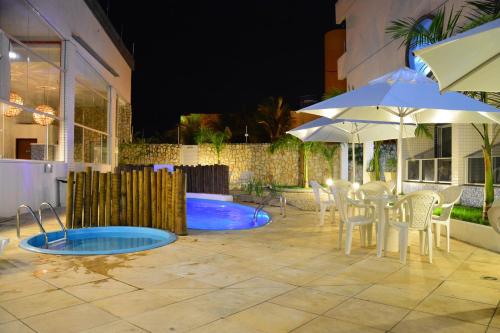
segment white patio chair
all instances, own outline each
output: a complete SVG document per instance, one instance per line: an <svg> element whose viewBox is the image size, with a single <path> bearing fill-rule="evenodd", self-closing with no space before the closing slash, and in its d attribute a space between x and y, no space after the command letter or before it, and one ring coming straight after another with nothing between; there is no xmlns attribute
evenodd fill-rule
<svg viewBox="0 0 500 333"><path fill-rule="evenodd" d="M345 251L346 255L350 255L352 244L352 233L355 226L360 226L360 238L363 245L365 236L364 233L363 226L371 226L374 221L373 206L365 204L359 201L348 198L348 192L339 188L333 187L333 193L335 202L340 215L338 247L340 250L342 241L343 225L346 224L346 238ZM349 213L349 207L351 206L357 208L358 214L356 215ZM358 213L360 212L364 212L364 214Z"/></svg>
<svg viewBox="0 0 500 333"><path fill-rule="evenodd" d="M455 204L459 201L463 191L460 186L450 186L445 189L439 192L440 198L440 204L441 205L437 206L441 208L441 215L437 216L433 215L431 221L432 225L436 228L434 232L434 242L438 248L440 244L440 226L443 225L446 227L447 237L447 252L450 252L450 219L452 210Z"/></svg>
<svg viewBox="0 0 500 333"><path fill-rule="evenodd" d="M331 193L323 188L318 182L314 181L310 181L310 186L312 187L315 199L316 205L316 213L320 212L319 213L320 221L320 225L324 225L324 216L327 209L330 209L332 216L332 221L334 220L335 204ZM322 193L327 194L327 199L322 199Z"/></svg>
<svg viewBox="0 0 500 333"><path fill-rule="evenodd" d="M375 197L390 194L390 192L388 188L384 182L376 181L372 181L374 182L369 182L361 185L358 192L358 196L363 200L368 197ZM366 228L367 236L366 240L368 245L371 245L372 235L373 230L372 225L369 225L364 228ZM379 214L374 214L374 222L377 222L376 228L378 237L383 235L378 234L380 228L380 221L378 221L377 216ZM377 237L378 241L383 241L383 238Z"/></svg>
<svg viewBox="0 0 500 333"><path fill-rule="evenodd" d="M243 171L240 175L238 182L240 186L240 189L244 190L246 186L252 181L254 177L254 173L250 171Z"/></svg>
<svg viewBox="0 0 500 333"><path fill-rule="evenodd" d="M392 208L399 214L392 214L398 218L389 220L388 226L385 229L385 250L387 247L387 233L391 227L399 230L399 240L400 262L404 264L406 262L408 243L408 238L409 230L414 230L419 231L420 243L420 253L424 254L424 241L426 244L425 248L428 248L429 262L432 263L432 239L431 218L434 207L439 203L440 195L433 191L418 191L409 194L400 199ZM425 242L423 235L425 231L426 235Z"/></svg>
<svg viewBox="0 0 500 333"><path fill-rule="evenodd" d="M361 187L371 184L382 186L387 194L392 194L395 186L395 183L391 181L392 182L376 181L371 181L361 186Z"/></svg>

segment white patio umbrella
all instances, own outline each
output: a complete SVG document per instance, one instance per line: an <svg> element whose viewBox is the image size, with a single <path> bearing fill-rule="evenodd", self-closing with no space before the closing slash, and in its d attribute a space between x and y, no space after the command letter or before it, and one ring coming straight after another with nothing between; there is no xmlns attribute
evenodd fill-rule
<svg viewBox="0 0 500 333"><path fill-rule="evenodd" d="M335 142L342 143L352 143L352 179L355 179L355 144L375 141L379 141L395 139L399 137L399 123L382 122L350 121L339 119L333 120L329 118L321 117L286 132L297 137L303 141ZM403 125L402 136L405 138L414 136L416 125Z"/></svg>
<svg viewBox="0 0 500 333"><path fill-rule="evenodd" d="M402 180L402 148L403 124L436 123L500 123L500 110L456 92L448 92L440 94L437 83L421 74L407 68L401 68L372 81L367 85L324 101L314 104L299 111L335 119L342 119L351 121L388 122L399 122L400 128L398 139L398 186L397 191L401 192Z"/></svg>
<svg viewBox="0 0 500 333"><path fill-rule="evenodd" d="M414 51L415 55L423 59L428 65L439 82L440 91L473 91L496 92L500 91L500 19L482 25L424 48Z"/></svg>

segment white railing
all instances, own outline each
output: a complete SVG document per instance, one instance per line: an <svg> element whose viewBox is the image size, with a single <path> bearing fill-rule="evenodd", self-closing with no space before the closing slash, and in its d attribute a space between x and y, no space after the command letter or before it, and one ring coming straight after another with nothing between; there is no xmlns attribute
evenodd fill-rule
<svg viewBox="0 0 500 333"><path fill-rule="evenodd" d="M409 181L421 182L436 183L451 183L451 158L445 158L413 159L408 159L406 162L406 180Z"/></svg>

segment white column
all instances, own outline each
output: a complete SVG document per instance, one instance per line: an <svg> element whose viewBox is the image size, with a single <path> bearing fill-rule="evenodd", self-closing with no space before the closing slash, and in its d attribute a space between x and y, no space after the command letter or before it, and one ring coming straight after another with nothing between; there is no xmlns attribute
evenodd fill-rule
<svg viewBox="0 0 500 333"><path fill-rule="evenodd" d="M68 168L71 169L74 167L74 123L75 101L75 84L76 68L75 64L77 55L75 47L70 41L65 41L63 44L63 64L65 71L62 75L60 96L61 94L61 118L64 120L60 123L59 138L59 155L68 164Z"/></svg>
<svg viewBox="0 0 500 333"><path fill-rule="evenodd" d="M370 177L368 172L366 170L368 169L369 165L370 162L373 157L374 153L374 143L372 142L363 143L363 183L366 183L370 181Z"/></svg>
<svg viewBox="0 0 500 333"><path fill-rule="evenodd" d="M9 54L10 44L9 40L0 29L0 98L8 101L10 93L10 61Z"/></svg>
<svg viewBox="0 0 500 333"><path fill-rule="evenodd" d="M397 194L401 193L402 191L402 182L403 174L402 176L403 168L403 154L402 150L403 142L402 134L403 126L403 117L400 117L399 135L397 143Z"/></svg>
<svg viewBox="0 0 500 333"><path fill-rule="evenodd" d="M341 143L340 146L340 158L339 162L340 168L340 178L344 180L348 180L348 163L349 165L348 156L348 151L349 147L347 143Z"/></svg>

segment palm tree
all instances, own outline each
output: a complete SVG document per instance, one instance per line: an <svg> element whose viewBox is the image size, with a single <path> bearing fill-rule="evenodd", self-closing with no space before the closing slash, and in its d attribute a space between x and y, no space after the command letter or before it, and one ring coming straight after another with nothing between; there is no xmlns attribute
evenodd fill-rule
<svg viewBox="0 0 500 333"><path fill-rule="evenodd" d="M258 123L264 126L269 136L270 141L273 142L286 133L290 126L291 120L291 112L288 106L284 101L282 97L268 97L265 101L258 105L257 112L258 110Z"/></svg>
<svg viewBox="0 0 500 333"><path fill-rule="evenodd" d="M270 144L269 151L273 154L278 151L287 150L297 150L300 155L302 160L301 167L303 177L302 177L300 186L306 188L310 187L309 186L308 163L310 155L314 153L320 152L324 145L322 142L304 142L296 137L289 134L287 134L277 139Z"/></svg>
<svg viewBox="0 0 500 333"><path fill-rule="evenodd" d="M435 43L445 39L455 34L469 29L500 17L500 0L483 0L481 1L466 1L472 10L472 14L466 17L469 21L463 27L459 27L457 23L461 16L462 10L454 12L452 8L447 18L444 7L437 11L433 18L428 30L413 18L408 18L392 21L390 26L386 28L386 33L390 34L393 40L402 39L401 46L406 46L412 48ZM483 218L487 219L487 211L494 200L494 193L493 182L491 149L497 138L499 133L498 129L490 139L490 127L487 123L480 126L472 124L474 128L483 141L482 148L484 161L485 173L483 213ZM467 94L485 102L500 106L500 95L497 93L473 92L468 92ZM425 129L420 129L421 133L426 133Z"/></svg>
<svg viewBox="0 0 500 333"><path fill-rule="evenodd" d="M220 157L221 153L225 146L227 142L231 137L231 131L227 126L223 132L219 131L215 131L210 128L203 127L197 132L195 136L195 140L197 144L210 143L215 151L217 156L217 164L220 164Z"/></svg>
<svg viewBox="0 0 500 333"><path fill-rule="evenodd" d="M328 164L329 172L331 176L332 180L334 177L334 164L337 151L339 147L339 144L335 143L333 144L323 144L320 150L321 153L326 160Z"/></svg>

